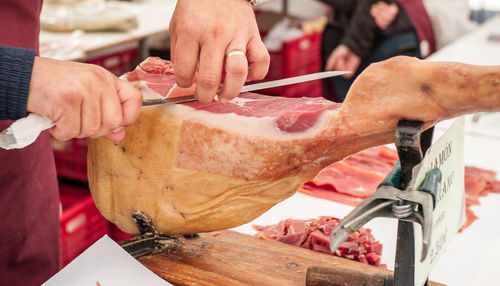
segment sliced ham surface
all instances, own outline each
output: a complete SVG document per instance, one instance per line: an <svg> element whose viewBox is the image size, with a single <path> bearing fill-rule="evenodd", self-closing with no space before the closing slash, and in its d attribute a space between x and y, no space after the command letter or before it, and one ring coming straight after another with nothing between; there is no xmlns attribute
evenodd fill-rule
<svg viewBox="0 0 500 286"><path fill-rule="evenodd" d="M361 262L367 264L383 267L386 265L380 265L380 259L382 252L382 244L375 239L371 233L371 229L362 228L352 234L350 238L341 244L335 252L331 252L329 248L329 236L331 232L340 220L333 217L324 216L316 219L303 220L285 219L274 225L262 226L253 226L259 232L255 235L263 239L275 240L280 242L313 250Z"/></svg>

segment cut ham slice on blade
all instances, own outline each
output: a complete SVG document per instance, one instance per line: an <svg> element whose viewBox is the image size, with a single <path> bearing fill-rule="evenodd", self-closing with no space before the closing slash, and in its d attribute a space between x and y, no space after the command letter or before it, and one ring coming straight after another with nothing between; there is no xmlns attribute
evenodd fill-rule
<svg viewBox="0 0 500 286"><path fill-rule="evenodd" d="M150 57L148 60L142 63L133 71L127 73L120 78L126 80L140 90L143 95L144 99L152 99L160 97L165 98L172 98L191 95L194 95L195 89L196 88L195 84L188 88L182 88L177 85L175 81L175 75L173 67L173 63L161 59L156 57Z"/></svg>
<svg viewBox="0 0 500 286"><path fill-rule="evenodd" d="M340 221L338 218L324 216L318 219L300 220L286 219L274 225L264 226L254 226L255 229L259 231L256 235L260 238L274 240L292 245L310 249L321 252L342 257L363 263L383 267L386 265L380 265L380 259L382 252L382 244L375 239L371 233L371 229L362 228L352 234L348 240L342 243L335 252L331 252L329 248L329 235L334 228Z"/></svg>

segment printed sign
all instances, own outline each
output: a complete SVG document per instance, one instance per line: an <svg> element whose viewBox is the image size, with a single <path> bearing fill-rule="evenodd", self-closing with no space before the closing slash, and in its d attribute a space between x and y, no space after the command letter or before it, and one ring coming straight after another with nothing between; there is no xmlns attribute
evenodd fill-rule
<svg viewBox="0 0 500 286"><path fill-rule="evenodd" d="M461 118L456 120L443 136L428 149L421 164L413 187L416 189L420 186L425 177L426 172L434 168L440 168L442 175L440 186L436 198L436 203L433 214L431 242L425 259L421 262L422 244L422 230L419 224L414 223L415 247L415 285L423 285L427 279L429 274L439 258L464 222L463 218L465 214L464 185L463 133L464 125L464 120Z"/></svg>

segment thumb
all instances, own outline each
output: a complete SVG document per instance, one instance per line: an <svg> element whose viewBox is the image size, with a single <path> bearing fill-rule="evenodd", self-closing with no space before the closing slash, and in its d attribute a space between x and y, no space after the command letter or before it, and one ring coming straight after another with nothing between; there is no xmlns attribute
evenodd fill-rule
<svg viewBox="0 0 500 286"><path fill-rule="evenodd" d="M123 125L128 126L134 123L138 116L139 116L142 104L142 95L140 91L127 82L121 79L117 79L117 89L120 102L122 106L123 118Z"/></svg>

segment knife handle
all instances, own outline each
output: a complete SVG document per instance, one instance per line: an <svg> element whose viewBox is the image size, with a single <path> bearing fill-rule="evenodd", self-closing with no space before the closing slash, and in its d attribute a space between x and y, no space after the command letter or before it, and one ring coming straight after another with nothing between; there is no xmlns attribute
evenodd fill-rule
<svg viewBox="0 0 500 286"><path fill-rule="evenodd" d="M38 137L41 132L54 126L55 122L51 118L34 113L30 113L28 116L15 121L10 127L0 133L0 147L8 150L11 149L18 149L23 148L29 145L35 141Z"/></svg>

